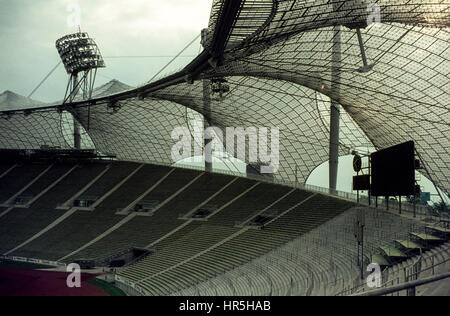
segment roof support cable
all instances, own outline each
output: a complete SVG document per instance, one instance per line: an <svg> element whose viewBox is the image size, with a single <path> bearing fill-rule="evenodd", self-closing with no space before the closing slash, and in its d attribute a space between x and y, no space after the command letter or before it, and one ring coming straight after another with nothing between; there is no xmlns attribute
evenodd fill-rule
<svg viewBox="0 0 450 316"><path fill-rule="evenodd" d="M366 54L363 40L360 28L356 28L357 35L362 58L363 62L364 65L358 69L358 72L362 73L366 73L371 71L373 69L374 65L375 64L368 64Z"/></svg>
<svg viewBox="0 0 450 316"><path fill-rule="evenodd" d="M33 95L42 85L54 72L59 67L62 62L61 60L45 77L32 92L28 96L28 98L31 98Z"/></svg>
<svg viewBox="0 0 450 316"><path fill-rule="evenodd" d="M184 48L165 65L162 69L149 80L149 84L150 83L157 77L169 66L180 56L193 44L200 38L201 34L199 34Z"/></svg>

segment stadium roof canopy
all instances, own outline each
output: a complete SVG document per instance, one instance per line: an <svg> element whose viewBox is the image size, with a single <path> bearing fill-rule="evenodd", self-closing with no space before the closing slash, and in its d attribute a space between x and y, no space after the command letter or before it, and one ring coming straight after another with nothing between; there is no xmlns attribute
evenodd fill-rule
<svg viewBox="0 0 450 316"><path fill-rule="evenodd" d="M447 0L414 0L378 1L381 24L366 26L377 10L372 1L334 0L214 0L205 50L180 72L138 88L69 105L64 108L74 114L84 126L99 151L115 153L120 159L165 164L172 163L171 150L174 142L170 136L173 129L179 126L191 127L192 110L205 116L213 126L275 127L280 129L280 167L275 177L288 181L305 181L314 168L328 160L331 100L342 105L341 120L340 153L344 155L359 147L384 148L413 139L431 177L445 193L450 194L450 4ZM34 148L44 145L68 147L61 135L61 115L54 106L23 112L2 112L0 120L0 148ZM230 88L222 97L212 97L208 91L216 78L225 78ZM368 64L365 70L358 38L359 29Z"/></svg>

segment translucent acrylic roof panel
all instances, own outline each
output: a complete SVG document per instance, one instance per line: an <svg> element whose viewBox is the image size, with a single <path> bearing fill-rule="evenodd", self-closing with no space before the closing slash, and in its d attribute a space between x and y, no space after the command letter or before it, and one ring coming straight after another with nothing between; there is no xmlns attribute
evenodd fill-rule
<svg viewBox="0 0 450 316"><path fill-rule="evenodd" d="M145 100L131 98L126 100L114 103L100 103L94 106L82 106L72 111L84 127L94 143L97 150L104 153L111 153L117 155L118 159L124 160L165 164L172 164L171 151L175 143L170 136L175 127L189 127L187 123L187 108L173 102L149 98Z"/></svg>
<svg viewBox="0 0 450 316"><path fill-rule="evenodd" d="M63 148L69 148L69 146L65 141L63 136L61 127L62 121L62 116L54 109L48 110L38 110L31 113L18 112L13 114L4 113L0 113L0 148L5 149L39 149L43 146Z"/></svg>
<svg viewBox="0 0 450 316"><path fill-rule="evenodd" d="M373 144L367 136L361 129L351 116L345 111L341 109L340 118L340 144L350 149L357 150L362 150L365 152L372 152L376 151ZM316 92L317 101L317 105L321 116L322 122L326 127L328 131L330 130L331 102L330 98L320 93Z"/></svg>
<svg viewBox="0 0 450 316"><path fill-rule="evenodd" d="M327 27L317 30L298 33L290 36L256 53L240 56L215 71L212 75L250 75L294 82L324 94L340 103L377 148L384 148L405 141L414 140L429 172L442 189L449 193L450 183L450 166L436 160L447 160L450 136L450 82L449 78L450 66L450 34L448 28L436 28L395 24L384 24L361 30L369 66L373 64L373 69L367 72L359 71L363 64L356 31L345 27ZM351 138L344 133L344 137Z"/></svg>
<svg viewBox="0 0 450 316"><path fill-rule="evenodd" d="M429 0L382 0L378 1L368 0L293 0L271 1L260 0L258 1L248 0L243 2L241 12L235 23L235 27L231 33L230 40L237 38L237 34L242 34L243 28L258 29L255 25L259 20L260 28L258 34L253 33L241 42L243 47L250 46L261 43L265 44L273 40L278 40L282 37L295 33L334 25L367 24L367 20L374 21L373 16L378 13L381 23L399 23L419 25L432 25L442 27L449 25L450 3L446 0L433 1ZM215 6L218 7L227 1L215 1ZM271 4L272 9L268 9Z"/></svg>
<svg viewBox="0 0 450 316"><path fill-rule="evenodd" d="M157 91L152 96L181 103L207 116L211 124L222 129L226 138L225 127L260 128L277 128L280 132L280 167L275 177L288 181L294 181L296 174L299 181L305 182L312 171L319 165L328 159L329 141L329 134L327 126L323 122L323 117L318 106L317 93L310 89L291 82L253 77L238 76L225 78L230 88L230 92L224 94L222 98L213 95L210 101L210 110L206 109L204 105L203 90L204 86L202 82L197 82L193 84L181 84ZM369 141L365 138L362 143L355 141L355 144L348 142L342 142L341 154L349 154L351 150L359 146L366 145ZM352 120L348 117L343 126L352 125ZM245 162L251 164L247 149ZM261 160L254 165L262 165Z"/></svg>

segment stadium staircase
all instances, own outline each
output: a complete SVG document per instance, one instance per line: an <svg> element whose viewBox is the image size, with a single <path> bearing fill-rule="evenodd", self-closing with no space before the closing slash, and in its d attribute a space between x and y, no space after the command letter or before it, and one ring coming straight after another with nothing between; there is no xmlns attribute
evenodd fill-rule
<svg viewBox="0 0 450 316"><path fill-rule="evenodd" d="M85 165L81 168L63 165L58 166L49 170L46 176L42 177L26 190L23 194L34 198L24 206L18 207L12 206L10 212L0 218L0 235L2 239L0 246L0 253L6 252L16 247L36 234L59 218L63 214L56 209L61 200L67 199L78 191L104 167L101 165ZM22 187L31 181L49 166L43 165L28 165L15 168L10 174L0 180L2 186L7 188L2 193L4 200L20 191ZM39 252L27 253L27 257L32 257L41 254L48 258L48 253L42 252L43 249L50 250L50 248L45 248L39 247Z"/></svg>
<svg viewBox="0 0 450 316"><path fill-rule="evenodd" d="M360 269L357 265L357 254L356 241L353 230L353 223L357 213L364 210L367 224L365 235L368 249L376 250L382 240L387 241L397 238L407 238L410 232L425 227L412 220L378 210L367 208L354 207L282 246L278 247L266 254L221 275L186 289L181 289L172 295L209 295L214 292L223 295L239 295L242 291L236 289L252 287L251 291L245 293L257 296L278 295L335 295L353 286L359 282ZM317 203L314 199L309 203ZM322 200L320 196L316 200Z"/></svg>

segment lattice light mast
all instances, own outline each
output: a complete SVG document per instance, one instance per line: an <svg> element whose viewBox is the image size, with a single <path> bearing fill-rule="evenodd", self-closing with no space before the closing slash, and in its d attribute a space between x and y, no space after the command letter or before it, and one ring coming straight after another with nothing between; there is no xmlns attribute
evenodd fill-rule
<svg viewBox="0 0 450 316"><path fill-rule="evenodd" d="M94 86L98 68L104 68L105 64L98 47L94 40L86 33L78 32L78 33L66 35L56 41L56 47L67 72L70 76L67 86L63 104L72 103L77 97L83 100L88 100L92 98L92 94ZM79 150L81 146L80 127L78 121L74 117L74 147Z"/></svg>

